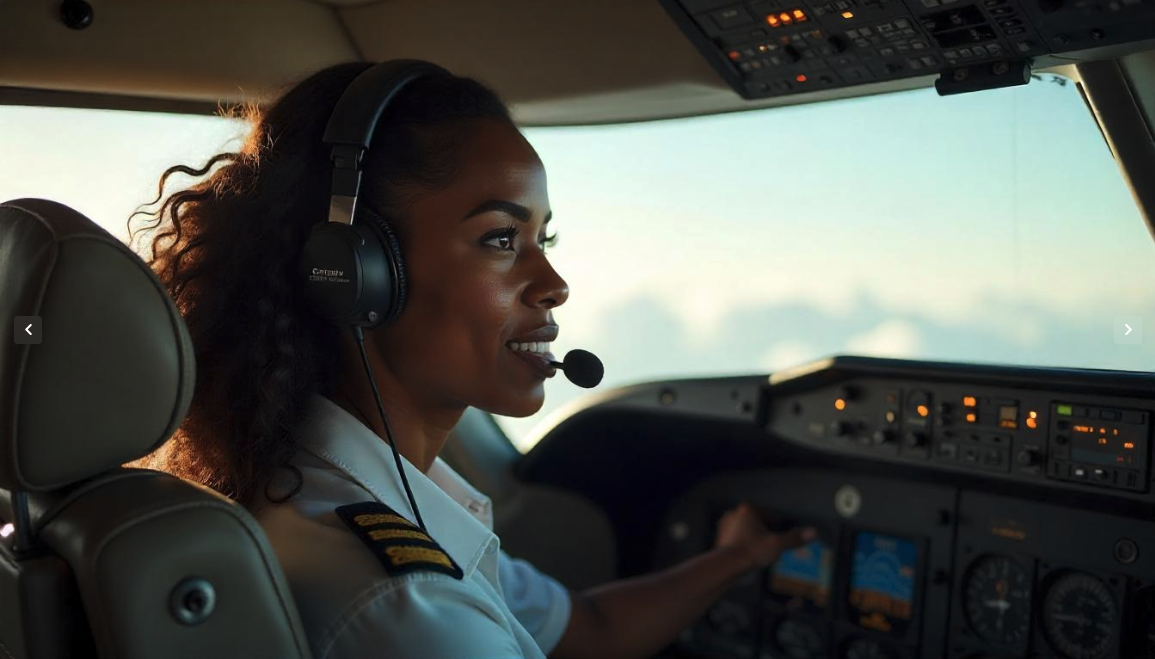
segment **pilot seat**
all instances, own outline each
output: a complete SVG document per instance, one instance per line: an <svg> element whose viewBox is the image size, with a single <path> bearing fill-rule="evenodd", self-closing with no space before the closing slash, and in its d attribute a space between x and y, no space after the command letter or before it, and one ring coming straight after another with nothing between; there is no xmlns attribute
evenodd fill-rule
<svg viewBox="0 0 1155 659"><path fill-rule="evenodd" d="M76 211L53 201L20 198L0 205L0 320L13 330L0 341L0 659L73 659L96 656L123 659L256 657L308 658L308 644L286 579L260 527L243 508L210 489L155 471L120 466L153 452L173 435L185 416L195 388L194 356L187 329L172 299L147 265L120 241Z"/></svg>

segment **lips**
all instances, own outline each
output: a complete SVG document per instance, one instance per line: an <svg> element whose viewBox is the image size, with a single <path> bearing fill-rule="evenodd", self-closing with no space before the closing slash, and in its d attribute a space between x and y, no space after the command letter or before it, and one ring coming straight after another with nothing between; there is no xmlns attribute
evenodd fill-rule
<svg viewBox="0 0 1155 659"><path fill-rule="evenodd" d="M537 342L553 342L557 337L559 328L558 325L546 325L533 330L510 339L506 342L528 343Z"/></svg>
<svg viewBox="0 0 1155 659"><path fill-rule="evenodd" d="M549 343L557 338L559 327L555 324L542 326L527 332L520 334L506 342L506 348L512 352L517 359L528 366L533 372L541 377L548 378L553 377L558 369L550 364L555 358L551 352L538 353L520 350L510 347L510 344L530 343Z"/></svg>

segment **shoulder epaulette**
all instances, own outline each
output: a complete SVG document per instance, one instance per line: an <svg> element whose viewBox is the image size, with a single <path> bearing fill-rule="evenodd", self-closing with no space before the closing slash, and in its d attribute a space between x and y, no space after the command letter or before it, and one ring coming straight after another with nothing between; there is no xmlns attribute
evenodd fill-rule
<svg viewBox="0 0 1155 659"><path fill-rule="evenodd" d="M444 573L456 579L463 579L463 572L453 559L423 530L383 503L372 501L336 507L335 512L346 524L382 562L387 572L392 575L424 570Z"/></svg>

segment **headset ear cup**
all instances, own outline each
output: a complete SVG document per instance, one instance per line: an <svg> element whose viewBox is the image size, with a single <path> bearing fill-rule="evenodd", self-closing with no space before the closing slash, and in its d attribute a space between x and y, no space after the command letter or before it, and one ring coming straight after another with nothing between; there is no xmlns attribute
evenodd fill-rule
<svg viewBox="0 0 1155 659"><path fill-rule="evenodd" d="M404 308L406 300L407 285L406 272L398 239L388 222L377 214L370 211L366 214L372 219L372 224L377 230L382 240L386 257L390 264L394 277L394 293L392 306L383 323L390 323L396 320Z"/></svg>

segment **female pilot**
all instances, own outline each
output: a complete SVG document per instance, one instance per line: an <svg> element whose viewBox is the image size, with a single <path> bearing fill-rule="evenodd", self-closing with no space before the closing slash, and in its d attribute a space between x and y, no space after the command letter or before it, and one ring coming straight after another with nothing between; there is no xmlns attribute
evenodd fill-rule
<svg viewBox="0 0 1155 659"><path fill-rule="evenodd" d="M525 343L550 343L558 332L553 309L565 303L570 290L546 257L551 213L543 164L493 92L473 80L456 77L424 77L404 88L379 121L366 159L358 215L391 228L399 242L407 278L407 302L396 321L365 331L363 344L400 460L394 458L358 345L350 332L319 320L303 301L297 262L312 227L327 219L331 167L322 132L340 94L368 64L337 65L303 80L263 114L252 113L252 134L240 152L217 154L200 171L177 165L163 174L160 190L176 172L207 178L169 196L133 233L153 228L150 261L185 317L196 351L199 378L189 415L175 438L149 464L216 489L249 507L262 525L290 582L315 658L646 657L670 643L742 574L772 563L782 550L813 538L812 528L772 535L747 504L722 517L713 550L664 571L576 593L499 549L488 500L437 458L446 438L468 405L499 415L528 417L543 405L545 372L526 363ZM403 466L421 517L411 509L398 467Z"/></svg>

